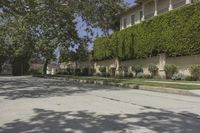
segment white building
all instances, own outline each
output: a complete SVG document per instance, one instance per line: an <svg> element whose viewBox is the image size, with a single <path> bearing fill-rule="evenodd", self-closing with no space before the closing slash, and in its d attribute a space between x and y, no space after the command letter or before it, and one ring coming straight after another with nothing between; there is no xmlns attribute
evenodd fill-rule
<svg viewBox="0 0 200 133"><path fill-rule="evenodd" d="M139 23L153 17L161 14L172 10L183 6L187 4L190 4L198 1L200 0L136 0L136 4L135 5L131 7L121 15L120 26L120 28L121 30Z"/></svg>

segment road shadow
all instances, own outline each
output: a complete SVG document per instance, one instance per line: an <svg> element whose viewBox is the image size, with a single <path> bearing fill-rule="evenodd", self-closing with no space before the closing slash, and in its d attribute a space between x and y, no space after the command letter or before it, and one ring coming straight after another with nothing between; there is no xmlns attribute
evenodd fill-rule
<svg viewBox="0 0 200 133"><path fill-rule="evenodd" d="M0 133L60 133L106 133L110 132L115 133L141 133L145 132L168 133L198 133L200 130L200 122L198 119L194 119L181 115L168 112L145 112L137 114L126 114L122 115L118 114L106 115L100 115L96 113L92 112L84 111L72 112L59 112L50 110L38 109L33 109L36 115L31 118L27 121L18 120L14 120L14 121L6 124L0 128Z"/></svg>
<svg viewBox="0 0 200 133"><path fill-rule="evenodd" d="M55 96L63 96L77 94L86 93L84 92L99 90L105 90L109 91L116 90L122 90L122 89L118 87L108 86L104 86L91 84L87 84L73 83L69 81L60 80L56 80L37 78L33 78L29 77L30 78L5 79L0 78L0 96L4 96L5 98L10 100L14 100L22 98L45 98ZM123 90L127 89L129 88L125 88Z"/></svg>

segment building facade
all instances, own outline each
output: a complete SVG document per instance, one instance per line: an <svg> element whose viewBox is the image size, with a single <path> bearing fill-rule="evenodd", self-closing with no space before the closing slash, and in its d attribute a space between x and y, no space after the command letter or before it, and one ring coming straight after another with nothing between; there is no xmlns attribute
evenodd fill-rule
<svg viewBox="0 0 200 133"><path fill-rule="evenodd" d="M128 9L128 10L123 13L122 12L120 23L120 28L121 30L134 25L142 22L143 21L147 20L155 16L157 16L161 14L172 10L183 6L189 4L194 3L200 1L198 0L136 0L136 4Z"/></svg>

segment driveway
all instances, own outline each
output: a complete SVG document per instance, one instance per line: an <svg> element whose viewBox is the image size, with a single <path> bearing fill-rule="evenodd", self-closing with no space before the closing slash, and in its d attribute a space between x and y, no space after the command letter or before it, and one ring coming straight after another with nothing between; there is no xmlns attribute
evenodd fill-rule
<svg viewBox="0 0 200 133"><path fill-rule="evenodd" d="M0 133L200 133L200 98L194 97L170 94L152 92L107 86L101 86L85 84L72 83L68 81L26 77L0 77Z"/></svg>

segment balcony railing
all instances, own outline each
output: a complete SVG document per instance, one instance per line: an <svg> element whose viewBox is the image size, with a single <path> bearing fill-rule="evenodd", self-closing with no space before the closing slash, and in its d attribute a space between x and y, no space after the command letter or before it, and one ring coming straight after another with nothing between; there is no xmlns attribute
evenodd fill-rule
<svg viewBox="0 0 200 133"><path fill-rule="evenodd" d="M148 19L154 16L154 13L150 13L146 15L145 14L145 19Z"/></svg>
<svg viewBox="0 0 200 133"><path fill-rule="evenodd" d="M164 8L159 10L158 9L158 14L161 14L166 12L170 9L166 8Z"/></svg>
<svg viewBox="0 0 200 133"><path fill-rule="evenodd" d="M178 8L186 4L185 0L174 4L173 5L174 10L176 8Z"/></svg>

